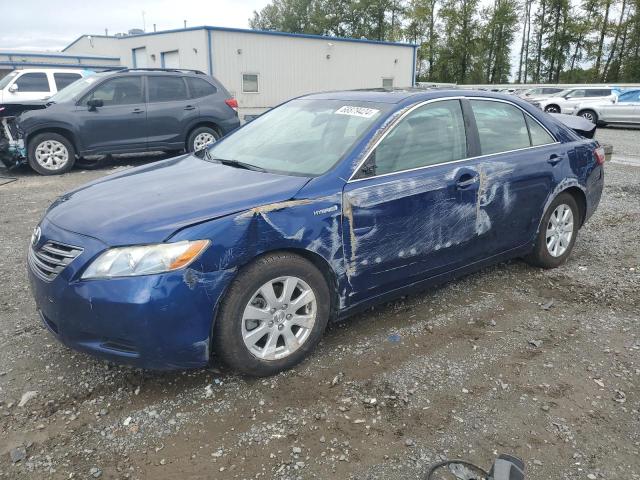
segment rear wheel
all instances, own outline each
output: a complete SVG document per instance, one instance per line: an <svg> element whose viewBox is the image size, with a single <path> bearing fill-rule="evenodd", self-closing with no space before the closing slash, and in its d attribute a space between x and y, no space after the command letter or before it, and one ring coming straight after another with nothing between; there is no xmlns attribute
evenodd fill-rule
<svg viewBox="0 0 640 480"><path fill-rule="evenodd" d="M568 193L561 193L551 204L543 217L533 251L526 259L530 264L544 268L555 268L566 262L574 246L580 221L580 211L574 197Z"/></svg>
<svg viewBox="0 0 640 480"><path fill-rule="evenodd" d="M330 310L330 295L324 276L314 265L298 255L286 253L269 254L259 259L240 272L223 300L213 332L214 349L224 362L235 369L249 375L260 376L271 375L294 366L304 359L317 345L327 324Z"/></svg>
<svg viewBox="0 0 640 480"><path fill-rule="evenodd" d="M75 162L75 150L72 144L68 139L61 135L56 133L45 132L37 135L29 142L28 149L28 161L30 166L37 172L43 175L54 175L68 172L73 166Z"/></svg>
<svg viewBox="0 0 640 480"><path fill-rule="evenodd" d="M189 152L197 152L216 142L220 138L220 134L217 131L210 127L203 126L195 129L190 133L187 145Z"/></svg>
<svg viewBox="0 0 640 480"><path fill-rule="evenodd" d="M548 113L560 113L561 111L560 107L556 105L547 105L549 106L545 107L544 111Z"/></svg>

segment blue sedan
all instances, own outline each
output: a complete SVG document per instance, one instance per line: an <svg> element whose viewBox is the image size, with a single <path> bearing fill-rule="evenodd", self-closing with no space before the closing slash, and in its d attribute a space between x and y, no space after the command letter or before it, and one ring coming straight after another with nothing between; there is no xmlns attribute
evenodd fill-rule
<svg viewBox="0 0 640 480"><path fill-rule="evenodd" d="M28 258L30 284L44 325L65 345L104 358L145 368L166 369L206 366L213 353L232 368L251 375L270 375L299 363L317 345L327 324L370 306L518 256L543 269L561 266L571 253L579 229L594 212L602 195L604 152L595 140L585 139L555 119L516 97L484 92L453 90L347 91L302 96L273 109L206 150L111 175L66 194L53 203L34 232Z"/></svg>

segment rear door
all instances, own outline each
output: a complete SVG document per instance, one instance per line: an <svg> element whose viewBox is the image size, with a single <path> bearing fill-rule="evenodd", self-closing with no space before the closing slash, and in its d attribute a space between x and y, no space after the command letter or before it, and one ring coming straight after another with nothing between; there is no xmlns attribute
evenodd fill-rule
<svg viewBox="0 0 640 480"><path fill-rule="evenodd" d="M195 101L189 98L187 87L184 77L176 75L147 75L148 93L148 134L149 148L184 148L186 141L185 135L187 126L199 117L199 110Z"/></svg>
<svg viewBox="0 0 640 480"><path fill-rule="evenodd" d="M143 77L139 75L127 75L108 79L98 85L81 100L76 109L80 141L83 146L83 150L98 153L109 153L121 151L137 151L144 150L146 146L147 125L146 106L144 99ZM87 106L87 102L93 99L102 100L104 106L91 109Z"/></svg>
<svg viewBox="0 0 640 480"><path fill-rule="evenodd" d="M568 163L566 148L553 137L538 121L510 102L488 99L469 99L478 132L481 158L477 167L481 174L478 199L479 218L484 224L485 234L483 240L483 248L487 257L505 252L524 245L534 237L546 199L555 186L554 178L558 178L558 174Z"/></svg>

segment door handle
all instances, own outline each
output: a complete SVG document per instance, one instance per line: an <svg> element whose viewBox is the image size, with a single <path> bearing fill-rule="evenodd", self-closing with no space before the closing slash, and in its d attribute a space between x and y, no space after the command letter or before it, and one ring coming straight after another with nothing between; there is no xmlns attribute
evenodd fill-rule
<svg viewBox="0 0 640 480"><path fill-rule="evenodd" d="M469 174L470 173L465 173L458 178L455 183L457 189L467 189L478 181L478 176Z"/></svg>
<svg viewBox="0 0 640 480"><path fill-rule="evenodd" d="M144 110L137 108L132 111L133 114L137 114L144 113Z"/></svg>
<svg viewBox="0 0 640 480"><path fill-rule="evenodd" d="M192 106L193 105L189 105L185 107L184 110L195 110L196 107Z"/></svg>
<svg viewBox="0 0 640 480"><path fill-rule="evenodd" d="M548 160L546 161L552 165L554 165L558 163L564 159L564 157L563 155L551 154Z"/></svg>

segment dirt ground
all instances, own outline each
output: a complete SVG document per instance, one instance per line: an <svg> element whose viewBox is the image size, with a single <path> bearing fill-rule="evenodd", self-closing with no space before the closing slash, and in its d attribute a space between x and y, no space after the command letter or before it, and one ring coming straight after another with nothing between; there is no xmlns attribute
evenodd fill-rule
<svg viewBox="0 0 640 480"><path fill-rule="evenodd" d="M87 181L147 160L122 159L97 171L75 171L60 177L40 177L25 169L1 174L18 178L0 189L0 478L198 478L207 479L291 478L420 479L428 465L443 458L463 458L487 467L502 452L518 455L526 460L527 479L640 479L640 130L602 129L598 138L614 144L614 160L606 165L606 189L598 212L580 232L573 255L564 267L543 272L518 261L498 265L441 287L375 309L330 328L315 355L294 370L265 380L239 377L216 364L204 370L157 373L111 365L63 347L41 327L27 284L25 259L31 232L46 208L58 195Z"/></svg>

